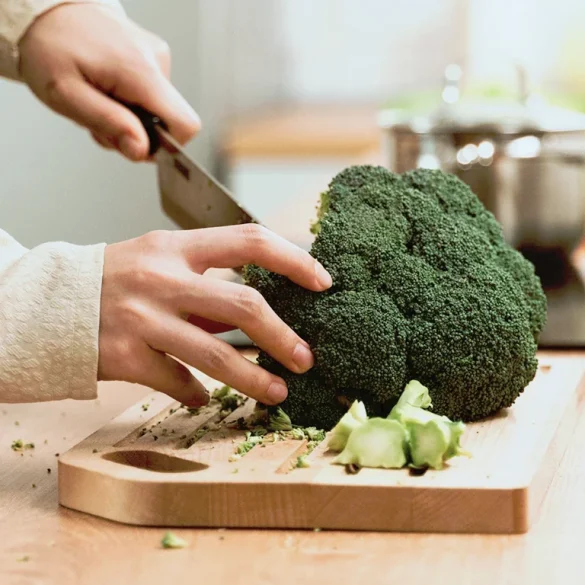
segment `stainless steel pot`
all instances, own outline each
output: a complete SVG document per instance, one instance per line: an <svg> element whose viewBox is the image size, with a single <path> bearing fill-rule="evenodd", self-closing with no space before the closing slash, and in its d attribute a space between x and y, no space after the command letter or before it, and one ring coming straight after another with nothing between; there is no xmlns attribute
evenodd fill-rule
<svg viewBox="0 0 585 585"><path fill-rule="evenodd" d="M527 94L521 75L521 98L517 101L466 101L461 99L459 85L460 69L450 65L446 70L442 101L436 110L422 115L405 115L395 110L381 111L380 122L384 132L384 145L388 167L397 173L416 168L439 168L458 175L476 194L501 223L507 240L517 248L557 249L568 253L581 241L585 228L585 115L549 106Z"/></svg>

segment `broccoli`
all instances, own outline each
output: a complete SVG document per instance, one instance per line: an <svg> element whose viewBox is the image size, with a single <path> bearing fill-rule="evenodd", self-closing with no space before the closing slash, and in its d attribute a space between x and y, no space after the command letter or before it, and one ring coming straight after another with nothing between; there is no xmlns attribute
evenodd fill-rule
<svg viewBox="0 0 585 585"><path fill-rule="evenodd" d="M322 197L316 223L310 228L316 235L310 252L331 273L334 285L325 292L311 292L285 278L254 265L244 267L244 282L261 292L276 313L311 346L316 365L306 374L293 374L264 351L259 351L258 364L287 381L289 395L280 405L295 425L332 429L355 400L363 401L369 417L384 417L392 409L409 379L428 386L435 413L463 423L483 419L513 404L536 374L538 338L546 320L546 298L533 265L505 241L500 224L462 180L443 171L420 169L397 175L380 166L360 165L347 168L334 177Z"/></svg>
<svg viewBox="0 0 585 585"><path fill-rule="evenodd" d="M367 467L396 469L404 467L407 462L407 433L403 425L399 421L375 417L368 420L350 433L345 447L341 453L334 458L333 464L351 465L352 464Z"/></svg>
<svg viewBox="0 0 585 585"><path fill-rule="evenodd" d="M187 546L187 542L182 538L169 531L167 531L161 540L161 546L167 549L171 548L175 549L184 548Z"/></svg>
<svg viewBox="0 0 585 585"><path fill-rule="evenodd" d="M348 438L352 431L367 421L367 414L363 402L356 400L335 426L329 436L327 445L329 449L336 451L340 451L344 449L347 442Z"/></svg>
<svg viewBox="0 0 585 585"><path fill-rule="evenodd" d="M415 380L408 383L392 410L386 419L376 417L363 420L353 427L344 427L342 421L352 412L359 410L361 402L355 401L351 407L331 433L331 437L335 436L336 428L340 426L347 429L347 435L343 435L344 441L330 441L328 445L332 451L342 451L331 463L362 467L402 468L407 465L414 469L442 469L446 461L457 456L471 456L468 452L461 448L460 441L465 429L465 424L460 421L454 422L442 415L438 415L427 410L432 405L428 389Z"/></svg>
<svg viewBox="0 0 585 585"><path fill-rule="evenodd" d="M428 389L415 379L409 382L388 417L401 423L405 428L408 434L410 466L417 468L428 468L441 469L445 461L456 456L469 456L469 453L461 448L460 441L466 426L460 421L451 421L448 417L425 410L433 407Z"/></svg>

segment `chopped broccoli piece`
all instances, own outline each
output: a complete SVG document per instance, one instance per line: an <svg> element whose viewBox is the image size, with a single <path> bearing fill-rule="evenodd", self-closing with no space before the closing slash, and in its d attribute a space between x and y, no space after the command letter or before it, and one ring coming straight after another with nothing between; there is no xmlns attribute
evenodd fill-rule
<svg viewBox="0 0 585 585"><path fill-rule="evenodd" d="M368 418L364 403L356 400L333 429L329 437L327 445L330 450L339 452L343 450L352 431L353 431L367 421Z"/></svg>
<svg viewBox="0 0 585 585"><path fill-rule="evenodd" d="M29 443L23 443L23 441L19 439L12 442L11 446L12 450L16 451L20 451L33 449L35 448L35 444L31 442Z"/></svg>
<svg viewBox="0 0 585 585"><path fill-rule="evenodd" d="M428 389L416 380L412 380L406 386L387 418L382 420L380 417L368 418L363 408L355 401L333 430L328 443L335 447L345 441L341 449L334 449L342 452L332 462L361 467L387 467L398 468L408 465L412 468L425 468L442 469L446 461L457 456L471 456L468 452L461 448L460 441L465 429L465 424L460 421L454 422L445 416L436 414L426 409L433 407ZM381 421L385 420L393 425L384 425Z"/></svg>
<svg viewBox="0 0 585 585"><path fill-rule="evenodd" d="M245 440L237 446L236 450L236 454L240 456L244 455L257 445L263 442L263 438L267 431L263 430L264 432L251 431L247 431L245 435Z"/></svg>
<svg viewBox="0 0 585 585"><path fill-rule="evenodd" d="M282 409L283 408L278 407L275 412L270 414L268 420L268 429L274 431L287 431L292 430L293 426L289 417Z"/></svg>
<svg viewBox="0 0 585 585"><path fill-rule="evenodd" d="M170 549L170 548L174 549L185 548L188 544L185 540L171 532L166 532L161 540L161 544L163 548Z"/></svg>
<svg viewBox="0 0 585 585"><path fill-rule="evenodd" d="M414 467L421 468L428 467L440 470L443 466L443 457L449 447L450 441L450 431L448 426L444 422L434 419L426 422L421 422L409 421L405 424L408 434L410 464Z"/></svg>
<svg viewBox="0 0 585 585"><path fill-rule="evenodd" d="M150 405L147 403L143 403L141 407L143 411L147 411Z"/></svg>
<svg viewBox="0 0 585 585"><path fill-rule="evenodd" d="M244 401L243 397L238 394L231 393L224 396L221 400L221 410L224 411L232 412L242 405Z"/></svg>
<svg viewBox="0 0 585 585"><path fill-rule="evenodd" d="M227 385L223 385L223 386L214 390L212 394L212 399L214 399L218 401L220 401L231 393L231 388Z"/></svg>
<svg viewBox="0 0 585 585"><path fill-rule="evenodd" d="M460 448L460 439L465 429L465 425L461 421L454 422L445 416L435 414L425 409L432 407L429 390L418 381L410 381L387 418L397 420L407 428L411 466L416 467L429 467L435 469L443 468L445 461L453 457L469 454Z"/></svg>
<svg viewBox="0 0 585 585"><path fill-rule="evenodd" d="M347 168L334 177L322 195L310 254L324 265L333 278L333 287L323 292L310 291L287 278L257 266L247 266L244 271L245 282L260 292L280 318L310 344L316 365L304 374L293 373L262 349L257 364L284 379L290 392L280 405L295 425L332 429L355 399L363 402L370 416L385 417L396 403L408 380L418 380L429 387L435 413L464 422L478 421L512 405L536 375L538 340L546 319L547 300L533 265L505 240L502 227L465 182L454 175L437 170L417 169L398 175L380 166L358 165Z"/></svg>
<svg viewBox="0 0 585 585"><path fill-rule="evenodd" d="M307 455L300 455L297 459L295 465L296 468L306 468L310 467L310 463L308 460Z"/></svg>
<svg viewBox="0 0 585 585"><path fill-rule="evenodd" d="M407 462L407 434L405 429L398 421L375 417L362 424L350 434L344 449L332 462L343 465L355 464L362 467L385 468L399 469L405 466Z"/></svg>

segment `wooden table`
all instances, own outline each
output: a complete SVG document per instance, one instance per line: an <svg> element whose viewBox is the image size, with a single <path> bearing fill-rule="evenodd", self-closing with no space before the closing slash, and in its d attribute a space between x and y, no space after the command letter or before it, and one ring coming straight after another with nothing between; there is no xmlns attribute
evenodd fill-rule
<svg viewBox="0 0 585 585"><path fill-rule="evenodd" d="M57 507L56 453L63 452L148 393L149 389L122 383L103 383L99 401L0 406L0 584L5 585L35 584L84 585L216 584L273 585L327 583L390 583L448 585L528 585L560 582L568 585L585 583L585 456L585 417L579 422L574 438L545 501L540 519L529 534L515 537L276 531L174 530L190 542L186 550L164 550L159 545L164 529L138 528L115 524ZM10 449L11 441L18 439L35 443L35 449L21 454ZM585 352L571 355L585 366Z"/></svg>

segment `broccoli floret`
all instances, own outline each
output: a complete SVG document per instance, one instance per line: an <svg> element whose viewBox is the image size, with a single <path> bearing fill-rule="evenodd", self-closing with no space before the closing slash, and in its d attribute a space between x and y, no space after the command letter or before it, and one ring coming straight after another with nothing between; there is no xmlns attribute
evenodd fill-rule
<svg viewBox="0 0 585 585"><path fill-rule="evenodd" d="M331 273L334 285L325 292L310 292L286 278L256 266L245 267L245 282L260 291L277 314L311 346L316 365L306 374L293 374L264 351L259 351L258 364L287 381L288 398L280 405L295 425L332 429L355 399L363 402L370 417L385 417L395 404L408 380L417 380L429 389L435 413L462 422L481 420L513 404L536 374L538 339L546 319L546 297L532 264L506 242L500 225L465 183L453 175L436 170L419 169L399 175L380 167L364 165L349 167L337 175L321 198L321 205L312 231L317 235L310 252Z"/></svg>
<svg viewBox="0 0 585 585"><path fill-rule="evenodd" d="M365 467L396 469L404 467L407 462L407 434L405 428L397 421L375 417L370 419L358 427L350 434L345 447L343 451L333 459L333 464L349 465L353 464Z"/></svg>
<svg viewBox="0 0 585 585"><path fill-rule="evenodd" d="M280 407L279 407L269 414L268 421L268 429L274 431L287 431L292 430L293 427L290 418Z"/></svg>

